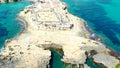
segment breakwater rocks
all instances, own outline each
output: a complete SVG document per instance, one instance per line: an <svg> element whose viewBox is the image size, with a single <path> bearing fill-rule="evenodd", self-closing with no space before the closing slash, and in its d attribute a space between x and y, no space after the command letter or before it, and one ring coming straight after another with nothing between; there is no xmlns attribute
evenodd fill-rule
<svg viewBox="0 0 120 68"><path fill-rule="evenodd" d="M0 0L0 3L4 3L13 2L21 1L19 0Z"/></svg>

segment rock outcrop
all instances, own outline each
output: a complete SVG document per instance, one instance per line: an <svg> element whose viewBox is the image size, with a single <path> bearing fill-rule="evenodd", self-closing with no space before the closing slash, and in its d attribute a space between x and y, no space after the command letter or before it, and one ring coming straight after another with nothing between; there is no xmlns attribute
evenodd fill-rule
<svg viewBox="0 0 120 68"><path fill-rule="evenodd" d="M104 44L100 43L100 42L89 39L90 32L89 34L88 30L85 27L84 23L85 21L69 13L66 9L66 7L64 3L60 2L60 0L45 0L45 2L40 2L43 1L44 0L39 0L41 1L33 4L33 5L28 6L22 11L20 13L18 17L19 20L24 22L25 29L18 37L14 38L9 41L6 42L5 46L0 54L1 63L1 67L5 68L6 67L2 64L8 63L9 61L13 62L16 68L46 68L49 63L51 53L49 50L45 50L46 48L53 47L62 49L64 54L62 61L66 63L75 64L79 67L80 65L78 64L82 64L85 68L90 68L85 64L87 57L86 52L92 51L92 50L96 51L97 54L101 54L102 53L108 56L109 57L111 57L108 52L109 51ZM118 59L116 59L115 63L118 63ZM95 57L93 58L99 60L99 58ZM110 59L108 60L106 60L106 62L108 61L108 63ZM55 44L57 45L52 45Z"/></svg>
<svg viewBox="0 0 120 68"><path fill-rule="evenodd" d="M0 3L5 3L12 2L21 1L19 0L0 0Z"/></svg>
<svg viewBox="0 0 120 68"><path fill-rule="evenodd" d="M51 54L52 53L48 50L44 50L44 48L41 48L31 44L27 45L29 44L24 43L24 45L18 44L16 45L14 42L16 41L14 40L11 42L7 42L6 46L0 54L1 54L0 57L0 68L46 68L48 67Z"/></svg>
<svg viewBox="0 0 120 68"><path fill-rule="evenodd" d="M115 68L116 66L119 62L119 60L112 56L101 53L99 54L97 54L93 56L93 60L94 62L103 64L105 67L110 68Z"/></svg>

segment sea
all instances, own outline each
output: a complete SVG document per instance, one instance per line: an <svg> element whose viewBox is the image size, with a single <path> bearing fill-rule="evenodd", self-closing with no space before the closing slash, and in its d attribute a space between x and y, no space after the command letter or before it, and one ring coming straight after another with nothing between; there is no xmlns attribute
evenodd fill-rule
<svg viewBox="0 0 120 68"><path fill-rule="evenodd" d="M120 53L120 1L118 0L61 0L67 4L68 10L70 13L85 20L90 28L91 28L91 30L102 38L102 42L109 48L119 53ZM33 3L26 1L23 0L22 2L16 2L10 3L0 4L0 50L4 46L5 40L18 36L19 33L23 30L23 26L21 26L20 21L17 20L17 16L19 12L25 8L27 6ZM50 63L51 67L52 68L70 68L70 65L66 65L61 61L62 55L58 52L54 50L50 50L52 51L52 58ZM88 58L86 64L90 66L92 68L103 68L102 66L95 64L92 62L91 58Z"/></svg>
<svg viewBox="0 0 120 68"><path fill-rule="evenodd" d="M21 11L27 6L33 3L26 1L21 1L23 2L18 2L8 3L0 4L0 48L1 50L4 45L5 41L5 40L15 37L23 30L23 26L22 26L20 21L17 20L18 13Z"/></svg>
<svg viewBox="0 0 120 68"><path fill-rule="evenodd" d="M107 45L106 46L118 52L120 52L120 1L118 0L61 0L66 3L68 7L68 11L74 15L84 19L92 30L93 31L105 40L102 42Z"/></svg>

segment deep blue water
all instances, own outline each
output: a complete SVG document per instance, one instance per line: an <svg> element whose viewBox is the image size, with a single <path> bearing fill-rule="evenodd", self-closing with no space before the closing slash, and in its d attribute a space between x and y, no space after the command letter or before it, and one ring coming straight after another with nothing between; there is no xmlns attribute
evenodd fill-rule
<svg viewBox="0 0 120 68"><path fill-rule="evenodd" d="M64 1L66 4L67 2L69 12L81 18L82 18L87 21L87 23L91 28L93 31L99 35L104 38L104 43L110 48L118 52L120 52L120 1L118 0L61 0Z"/></svg>
<svg viewBox="0 0 120 68"><path fill-rule="evenodd" d="M20 11L24 9L24 7L31 4L31 2L27 2L23 1L25 2L16 2L12 3L0 4L0 48L2 48L5 41L7 39L15 37L22 29L22 27L20 25L19 21L16 20L17 16L17 15Z"/></svg>
<svg viewBox="0 0 120 68"><path fill-rule="evenodd" d="M107 46L119 52L120 52L120 12L120 1L116 0L112 1L114 0L62 0L68 4L68 8L69 12L81 18L82 18L87 21L88 25L92 28L93 31L105 39L104 42ZM22 28L19 23L20 22L16 20L17 14L26 6L32 3L29 2L18 2L14 3L0 4L0 47L2 47L4 43L5 40L16 36L22 29ZM63 61L62 63L60 59L63 57L60 54L55 51L52 51L53 56L51 64L51 68L60 68L64 67ZM99 68L95 66L97 65L91 64L89 63L91 63L91 59L88 59L88 61L86 63L93 68ZM68 68L70 68L69 65ZM101 66L100 68L102 68Z"/></svg>

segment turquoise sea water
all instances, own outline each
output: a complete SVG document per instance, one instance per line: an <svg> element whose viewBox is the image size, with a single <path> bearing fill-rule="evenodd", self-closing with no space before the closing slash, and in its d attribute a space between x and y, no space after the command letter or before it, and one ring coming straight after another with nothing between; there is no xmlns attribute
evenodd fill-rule
<svg viewBox="0 0 120 68"><path fill-rule="evenodd" d="M92 68L105 68L101 65L93 63L92 57L89 57L88 59L87 57L86 64Z"/></svg>
<svg viewBox="0 0 120 68"><path fill-rule="evenodd" d="M20 21L16 20L17 16L18 13L22 10L28 5L33 4L30 2L24 1L22 2L16 2L12 3L0 4L0 48L2 48L6 39L8 39L12 38L16 36L20 33L21 30L22 32L22 27L19 22ZM64 68L64 65L62 61L61 62L62 55L56 51L55 50L51 50L52 52L52 57L51 61L50 65L51 63L51 68Z"/></svg>
<svg viewBox="0 0 120 68"><path fill-rule="evenodd" d="M120 12L120 1L118 0L61 0L68 4L68 8L69 12L73 14L86 20L88 24L92 29L93 31L105 39L104 42L107 46L117 51L118 52L120 52ZM5 40L13 37L17 36L17 35L22 29L22 28L16 19L17 15L20 11L21 10L26 6L32 3L28 2L16 2L14 3L0 4L0 49L3 45ZM60 59L63 57L60 54L55 51L52 51L52 58L53 56L51 63L51 68L63 68L64 66L63 61L62 63ZM92 68L101 68L103 67L99 67L93 64L92 65L91 59L87 59L87 61L86 63ZM70 68L69 65L68 68Z"/></svg>
<svg viewBox="0 0 120 68"><path fill-rule="evenodd" d="M118 0L61 0L64 1L66 4L67 2L69 12L77 16L82 18L87 21L87 23L93 31L99 35L104 38L104 43L110 48L118 52L120 52L120 1Z"/></svg>
<svg viewBox="0 0 120 68"><path fill-rule="evenodd" d="M3 45L6 39L7 39L17 36L17 34L22 30L22 26L21 28L19 21L16 20L18 12L19 13L23 8L24 10L24 7L31 4L31 2L16 2L12 3L0 4L0 48L4 46Z"/></svg>
<svg viewBox="0 0 120 68"><path fill-rule="evenodd" d="M52 56L51 55L52 58L50 62L50 66L51 64L50 68L64 68L64 64L61 60L62 56L62 54L57 51L56 51L52 49L51 50L52 54L51 52Z"/></svg>
<svg viewBox="0 0 120 68"><path fill-rule="evenodd" d="M67 3L68 7L68 11L74 15L78 16L78 17L82 18L87 21L87 23L93 31L101 37L104 38L103 44L104 43L105 43L107 47L108 47L120 53L120 1L118 0L61 0L66 3ZM99 65L97 65L93 63L92 64L92 59L90 58L88 58L86 64L90 66L92 68L105 68L101 66Z"/></svg>

